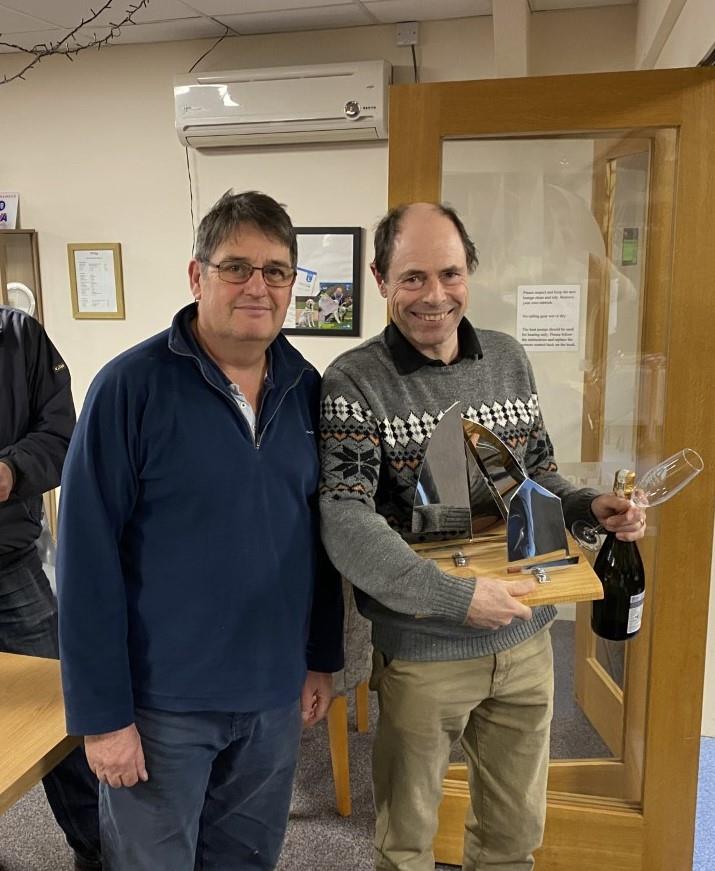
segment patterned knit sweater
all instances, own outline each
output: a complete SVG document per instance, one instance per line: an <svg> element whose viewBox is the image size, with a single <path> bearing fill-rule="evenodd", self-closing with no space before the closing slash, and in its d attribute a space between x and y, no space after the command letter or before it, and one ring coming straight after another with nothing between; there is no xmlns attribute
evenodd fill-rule
<svg viewBox="0 0 715 871"><path fill-rule="evenodd" d="M460 660L491 654L526 640L555 617L553 607L534 608L531 621L517 621L496 631L464 625L476 582L444 574L433 561L421 558L409 546L415 487L426 446L438 419L457 400L461 401L464 416L485 425L512 447L533 479L562 498L567 528L578 517L588 517L595 490L576 490L557 473L552 446L541 417L532 369L523 348L509 335L492 331L475 331L465 318L460 326L460 358L450 365L431 364L409 345L392 324L384 332L337 358L324 374L321 419L322 466L321 507L323 540L333 564L355 587L359 610L373 622L373 646L390 656L410 660Z"/></svg>

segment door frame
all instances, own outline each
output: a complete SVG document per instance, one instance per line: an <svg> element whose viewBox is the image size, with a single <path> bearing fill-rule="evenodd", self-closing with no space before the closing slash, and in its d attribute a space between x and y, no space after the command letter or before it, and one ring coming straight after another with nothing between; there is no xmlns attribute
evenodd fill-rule
<svg viewBox="0 0 715 871"><path fill-rule="evenodd" d="M551 763L545 843L538 855L539 871L600 871L604 866L619 871L666 871L689 867L692 859L715 496L715 420L710 410L711 325L715 319L715 256L708 208L715 195L715 69L695 69L616 73L392 86L390 102L389 171L388 205L440 199L443 140L466 138L548 137L661 128L676 129L678 155L672 223L659 229L673 232L672 259L662 265L667 272L646 278L644 351L665 349L665 392L661 449L663 457L683 447L683 439L703 453L706 469L688 491L687 512L677 500L658 509L658 537L647 539L651 570L647 633L636 644L651 665L635 700L641 716L626 717L624 742L638 747L642 763L569 761ZM445 788L436 852L441 861L459 864L467 789L462 769L451 765ZM621 793L625 783L636 778L641 800L607 799L583 793L590 778ZM661 292L664 284L670 284L667 300ZM645 434L638 448L647 450Z"/></svg>

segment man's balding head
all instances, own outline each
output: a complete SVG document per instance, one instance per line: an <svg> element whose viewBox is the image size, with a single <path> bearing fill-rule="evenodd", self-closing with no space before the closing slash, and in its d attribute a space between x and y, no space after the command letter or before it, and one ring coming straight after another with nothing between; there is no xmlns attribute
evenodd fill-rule
<svg viewBox="0 0 715 871"><path fill-rule="evenodd" d="M382 219L376 228L374 242L374 271L384 278L388 276L395 240L399 234L405 220L409 214L410 222L419 220L436 212L450 220L458 232L464 248L468 271L473 272L478 263L476 248L455 210L446 205L437 203L418 202L398 206L390 210Z"/></svg>

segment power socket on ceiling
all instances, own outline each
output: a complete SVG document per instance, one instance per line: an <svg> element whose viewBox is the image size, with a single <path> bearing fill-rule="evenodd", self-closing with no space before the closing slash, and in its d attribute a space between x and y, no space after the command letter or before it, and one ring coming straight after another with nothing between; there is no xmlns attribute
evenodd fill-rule
<svg viewBox="0 0 715 871"><path fill-rule="evenodd" d="M409 46L418 44L419 29L419 25L417 21L411 21L407 22L399 22L396 26L396 40L398 46Z"/></svg>

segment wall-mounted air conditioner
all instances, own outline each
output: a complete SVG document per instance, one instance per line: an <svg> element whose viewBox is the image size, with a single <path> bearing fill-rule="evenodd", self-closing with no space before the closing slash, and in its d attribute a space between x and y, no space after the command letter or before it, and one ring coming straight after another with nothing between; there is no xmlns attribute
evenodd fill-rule
<svg viewBox="0 0 715 871"><path fill-rule="evenodd" d="M391 73L390 65L385 60L322 65L203 73L176 77L174 87L177 133L182 144L196 148L345 140L375 140L387 138L387 89Z"/></svg>

